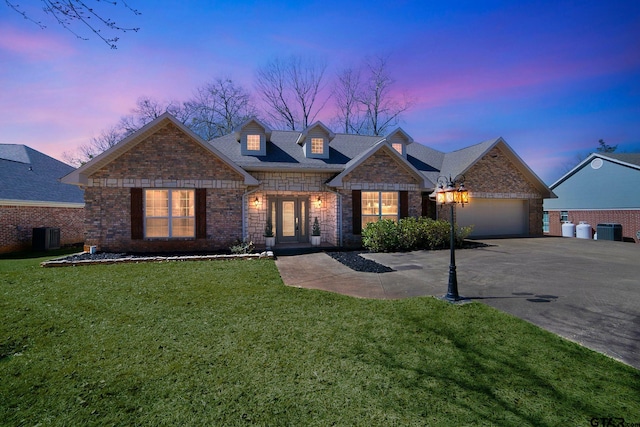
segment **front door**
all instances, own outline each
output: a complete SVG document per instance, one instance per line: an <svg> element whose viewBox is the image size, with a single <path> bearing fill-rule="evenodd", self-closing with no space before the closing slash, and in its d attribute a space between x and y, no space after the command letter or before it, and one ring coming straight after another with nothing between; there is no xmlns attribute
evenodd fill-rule
<svg viewBox="0 0 640 427"><path fill-rule="evenodd" d="M276 237L278 243L291 243L304 242L308 241L307 230L308 225L307 202L307 198L295 197L283 197L276 200Z"/></svg>

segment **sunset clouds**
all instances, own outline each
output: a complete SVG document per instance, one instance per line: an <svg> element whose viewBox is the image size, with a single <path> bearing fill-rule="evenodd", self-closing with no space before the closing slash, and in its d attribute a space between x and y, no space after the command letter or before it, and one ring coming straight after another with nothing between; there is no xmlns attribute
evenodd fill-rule
<svg viewBox="0 0 640 427"><path fill-rule="evenodd" d="M640 149L640 5L630 1L564 1L508 2L493 1L462 3L409 1L389 2L329 2L230 2L225 3L144 1L129 2L143 14L127 20L142 28L139 33L122 34L117 51L97 39L82 41L52 23L44 31L0 4L0 142L25 144L58 158L127 115L139 97L144 95L163 100L187 100L197 87L216 77L229 77L253 91L254 70L276 55L307 54L326 60L328 77L345 66L356 66L366 55L388 54L398 96L409 94L416 103L401 125L415 140L446 152L501 135L545 182L551 183L578 154L595 148L600 137L626 151ZM324 111L321 117L331 117L331 111Z"/></svg>

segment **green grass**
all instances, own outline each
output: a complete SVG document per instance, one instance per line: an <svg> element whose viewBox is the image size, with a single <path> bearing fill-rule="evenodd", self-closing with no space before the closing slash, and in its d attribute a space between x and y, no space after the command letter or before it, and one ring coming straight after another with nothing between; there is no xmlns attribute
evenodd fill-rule
<svg viewBox="0 0 640 427"><path fill-rule="evenodd" d="M372 426L405 425L589 426L591 417L622 417L628 422L640 422L640 372L477 302L457 307L429 297L394 301L362 300L328 293L284 287L272 260L181 262L54 268L39 268L40 259L0 259L0 422L4 425L311 425Z"/></svg>

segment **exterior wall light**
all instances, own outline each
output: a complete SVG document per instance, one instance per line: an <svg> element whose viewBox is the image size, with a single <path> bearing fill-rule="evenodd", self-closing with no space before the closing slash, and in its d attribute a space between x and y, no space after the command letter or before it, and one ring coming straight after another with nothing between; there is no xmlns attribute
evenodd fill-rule
<svg viewBox="0 0 640 427"><path fill-rule="evenodd" d="M450 221L451 225L450 236L450 255L449 278L447 294L442 298L450 302L455 302L465 299L458 294L457 275L455 261L455 246L456 240L454 218L454 206L459 203L462 207L470 201L468 191L464 185L465 179L463 175L458 175L453 179L450 177L440 176L437 181L439 186L430 194L430 198L435 200L438 205L450 205Z"/></svg>
<svg viewBox="0 0 640 427"><path fill-rule="evenodd" d="M260 199L257 197L256 197L253 203L254 203L254 205L257 209L260 205Z"/></svg>
<svg viewBox="0 0 640 427"><path fill-rule="evenodd" d="M320 208L322 204L322 200L321 200L320 196L318 196L316 202L316 207L319 208Z"/></svg>

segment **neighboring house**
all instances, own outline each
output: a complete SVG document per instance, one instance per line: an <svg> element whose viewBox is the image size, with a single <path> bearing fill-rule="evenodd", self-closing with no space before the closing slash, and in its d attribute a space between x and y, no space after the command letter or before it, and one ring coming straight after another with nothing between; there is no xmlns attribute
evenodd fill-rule
<svg viewBox="0 0 640 427"><path fill-rule="evenodd" d="M32 248L32 232L33 228L48 227L60 229L60 244L64 246L84 242L84 202L82 189L59 182L60 178L72 172L74 168L24 145L10 144L0 144L0 253L12 252Z"/></svg>
<svg viewBox="0 0 640 427"><path fill-rule="evenodd" d="M447 155L415 142L400 128L385 137L335 134L319 121L301 132L272 130L257 119L248 120L232 134L205 142L169 114L165 114L63 178L63 182L79 185L85 189L86 217L86 245L96 245L98 250L139 252L225 250L237 239L248 239L263 246L266 221L271 220L278 245L308 243L313 219L319 218L323 243L336 246L360 246L362 228L370 221L425 215L446 217L449 209L437 209L427 196L434 190L438 176L464 174L472 203L457 211L459 224L476 224L476 235L507 235L530 236L542 235L542 199L553 196L550 190L526 165L500 137Z"/></svg>
<svg viewBox="0 0 640 427"><path fill-rule="evenodd" d="M624 240L639 242L640 238L640 170L640 153L593 153L553 184L551 188L559 198L544 201L545 233L557 236L562 235L562 222L569 221L576 225L583 221L591 225L593 234L597 231L597 224L620 224L622 228L622 236Z"/></svg>

